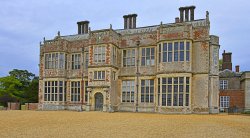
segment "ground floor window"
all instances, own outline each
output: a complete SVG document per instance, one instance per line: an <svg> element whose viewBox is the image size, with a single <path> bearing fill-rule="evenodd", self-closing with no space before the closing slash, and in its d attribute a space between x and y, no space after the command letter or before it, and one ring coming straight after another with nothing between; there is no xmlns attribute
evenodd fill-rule
<svg viewBox="0 0 250 138"><path fill-rule="evenodd" d="M134 102L134 98L135 84L134 80L125 80L127 81L122 81L122 102Z"/></svg>
<svg viewBox="0 0 250 138"><path fill-rule="evenodd" d="M220 96L220 108L224 109L225 108L229 108L229 104L230 98L229 96Z"/></svg>
<svg viewBox="0 0 250 138"><path fill-rule="evenodd" d="M80 93L80 81L72 81L71 84L71 102L79 102L80 100L80 96L81 98Z"/></svg>
<svg viewBox="0 0 250 138"><path fill-rule="evenodd" d="M158 79L158 100L160 100L161 98L161 103L158 101L158 105L165 106L189 106L190 94L189 95L190 89L190 78L188 77L164 77Z"/></svg>
<svg viewBox="0 0 250 138"><path fill-rule="evenodd" d="M153 79L151 80L141 80L141 102L153 103L154 101L154 81Z"/></svg>
<svg viewBox="0 0 250 138"><path fill-rule="evenodd" d="M89 101L88 100L88 92L87 91L88 81L85 81L85 102Z"/></svg>
<svg viewBox="0 0 250 138"><path fill-rule="evenodd" d="M66 84L65 86L66 82L64 81L44 81L44 101L66 101Z"/></svg>

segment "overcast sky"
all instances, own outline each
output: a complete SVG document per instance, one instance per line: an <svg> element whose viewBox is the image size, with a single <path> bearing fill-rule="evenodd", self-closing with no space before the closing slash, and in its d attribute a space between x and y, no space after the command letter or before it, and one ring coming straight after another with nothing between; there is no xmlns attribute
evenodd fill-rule
<svg viewBox="0 0 250 138"><path fill-rule="evenodd" d="M91 29L92 30L109 28L109 24L112 24L114 29L119 29L123 28L123 15L134 13L138 13L137 22L137 27L152 25L158 25L161 21L164 23L170 23L174 22L174 18L179 16L178 8L184 6L195 5L195 19L205 18L206 11L210 12L211 29L210 33L220 37L220 58L223 50L225 50L233 53L233 70L235 65L240 65L240 71L250 71L250 42L247 41L250 40L249 31L250 33L250 1L246 0L175 0L103 0L0 0L0 77L7 75L9 71L15 68L20 69L25 69L37 75L39 71L38 67L39 61L39 42L43 40L43 36L47 39L53 39L57 33L57 31L61 31L61 35L69 35L77 33L77 28L76 21L89 20Z"/></svg>

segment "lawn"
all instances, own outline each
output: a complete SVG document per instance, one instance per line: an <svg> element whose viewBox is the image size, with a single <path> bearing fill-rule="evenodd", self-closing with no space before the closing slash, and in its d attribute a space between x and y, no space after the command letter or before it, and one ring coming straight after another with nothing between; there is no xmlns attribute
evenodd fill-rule
<svg viewBox="0 0 250 138"><path fill-rule="evenodd" d="M49 138L58 137L67 137L71 138L82 137L128 137L126 138L135 137L200 137L225 137L223 138L232 137L250 137L250 116L238 115L171 115L157 114L135 113L115 113L93 112L81 112L59 111L0 111L0 138L24 137L25 138L30 137L34 138L39 137L45 137Z"/></svg>

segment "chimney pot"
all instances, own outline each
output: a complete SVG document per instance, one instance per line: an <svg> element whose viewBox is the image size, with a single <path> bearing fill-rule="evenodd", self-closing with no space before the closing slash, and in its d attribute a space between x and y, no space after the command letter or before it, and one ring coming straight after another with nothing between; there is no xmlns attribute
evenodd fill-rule
<svg viewBox="0 0 250 138"><path fill-rule="evenodd" d="M240 70L239 65L236 65L235 68L235 72L239 72Z"/></svg>
<svg viewBox="0 0 250 138"><path fill-rule="evenodd" d="M124 29L132 29L136 28L136 20L137 14L127 14L129 15L125 15L123 16L124 20Z"/></svg>
<svg viewBox="0 0 250 138"><path fill-rule="evenodd" d="M78 23L77 21L78 29L78 34L87 34L88 32L89 25L89 21L79 21Z"/></svg>

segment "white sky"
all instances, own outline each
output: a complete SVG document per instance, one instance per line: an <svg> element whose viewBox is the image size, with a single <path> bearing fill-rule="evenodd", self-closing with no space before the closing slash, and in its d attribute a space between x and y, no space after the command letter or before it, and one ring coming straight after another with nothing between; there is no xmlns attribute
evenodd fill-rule
<svg viewBox="0 0 250 138"><path fill-rule="evenodd" d="M69 35L77 33L77 28L76 21L89 20L91 29L93 30L109 28L109 24L112 24L114 29L119 29L123 28L123 15L134 13L138 13L137 22L138 27L160 24L161 20L164 23L169 23L174 22L174 18L179 16L179 7L183 6L196 5L195 15L195 19L205 18L206 11L210 11L211 30L211 34L216 35L220 37L220 57L223 50L225 50L233 53L233 70L235 65L240 65L240 71L250 71L250 46L248 40L250 40L250 14L250 1L244 0L211 0L207 1L203 0L143 0L139 1L127 0L118 1L118 0L37 0L1 0L0 5L0 77L7 75L9 71L15 68L20 69L25 69L38 75L39 53L39 42L45 37L48 39L52 39L57 35L57 31L61 30L61 35Z"/></svg>

